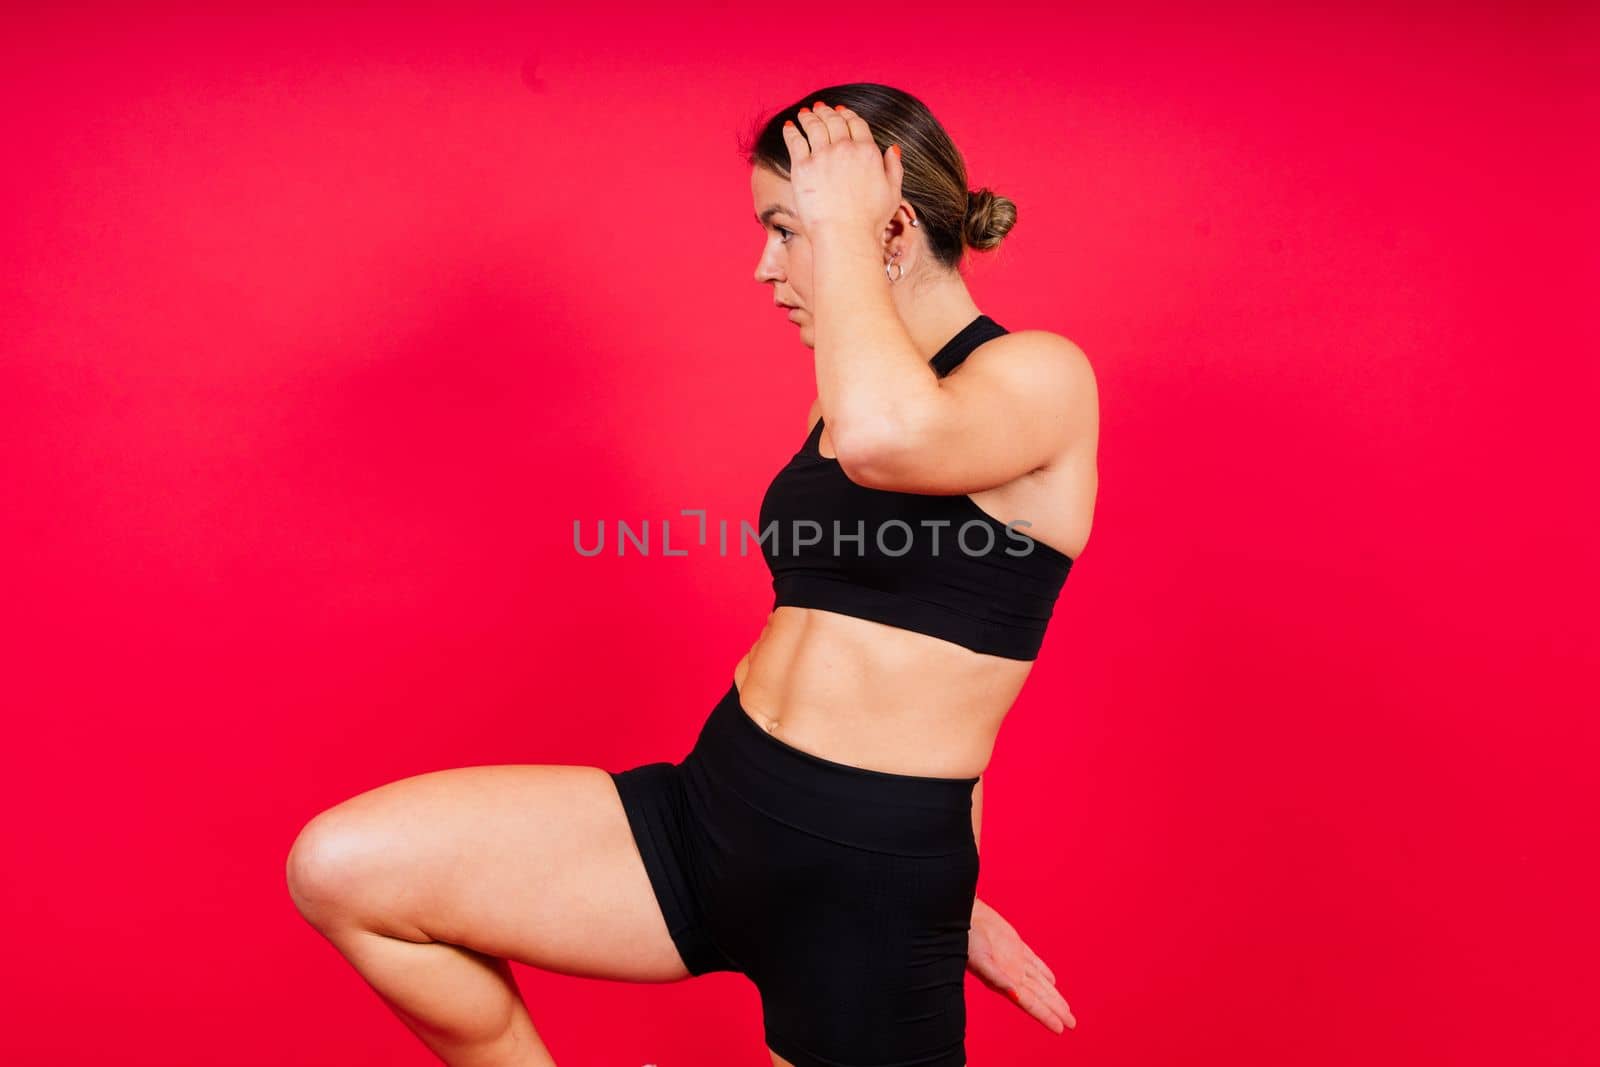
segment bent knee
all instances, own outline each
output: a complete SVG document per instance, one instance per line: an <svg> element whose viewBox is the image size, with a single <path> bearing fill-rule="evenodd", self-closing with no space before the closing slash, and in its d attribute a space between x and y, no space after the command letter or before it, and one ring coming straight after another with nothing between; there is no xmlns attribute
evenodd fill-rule
<svg viewBox="0 0 1600 1067"><path fill-rule="evenodd" d="M376 868L375 860L382 850L376 831L336 808L317 814L303 827L291 846L286 861L286 882L291 897L302 916L315 925L329 922L359 909L362 900L371 894Z"/></svg>

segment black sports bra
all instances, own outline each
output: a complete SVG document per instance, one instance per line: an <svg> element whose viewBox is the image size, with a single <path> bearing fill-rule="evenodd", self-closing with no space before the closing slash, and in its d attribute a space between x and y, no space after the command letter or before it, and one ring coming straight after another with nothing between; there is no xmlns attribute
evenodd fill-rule
<svg viewBox="0 0 1600 1067"><path fill-rule="evenodd" d="M837 460L822 456L818 444L823 426L820 417L801 447L770 483L759 510L760 544L773 580L774 604L815 608L875 621L947 640L979 652L1020 660L1035 660L1056 600L1073 562L1070 556L1025 534L1023 524L1007 525L984 512L969 495L933 495L874 489L850 481ZM944 345L928 362L941 379L980 344L1009 331L982 313Z"/></svg>

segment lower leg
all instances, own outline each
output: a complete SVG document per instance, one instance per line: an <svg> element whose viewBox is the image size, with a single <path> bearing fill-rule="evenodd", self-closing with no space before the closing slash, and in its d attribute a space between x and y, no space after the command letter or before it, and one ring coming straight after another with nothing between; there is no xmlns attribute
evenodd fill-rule
<svg viewBox="0 0 1600 1067"><path fill-rule="evenodd" d="M507 961L445 942L402 939L352 923L321 932L349 961L407 1027L449 1067L555 1067L554 1060L536 1032Z"/></svg>

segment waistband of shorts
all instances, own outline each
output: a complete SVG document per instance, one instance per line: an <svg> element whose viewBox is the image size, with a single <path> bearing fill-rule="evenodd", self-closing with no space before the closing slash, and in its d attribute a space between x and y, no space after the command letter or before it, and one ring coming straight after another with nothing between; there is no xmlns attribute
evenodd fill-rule
<svg viewBox="0 0 1600 1067"><path fill-rule="evenodd" d="M771 735L744 711L736 684L731 684L704 724L689 758L717 785L732 791L750 806L793 827L846 845L912 856L938 856L976 851L971 822L972 795L979 777L950 778L892 773L841 763L798 749Z"/></svg>

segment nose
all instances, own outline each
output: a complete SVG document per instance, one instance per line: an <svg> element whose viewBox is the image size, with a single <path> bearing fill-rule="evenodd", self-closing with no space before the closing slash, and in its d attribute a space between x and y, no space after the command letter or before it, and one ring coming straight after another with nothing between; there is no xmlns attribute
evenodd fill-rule
<svg viewBox="0 0 1600 1067"><path fill-rule="evenodd" d="M765 284L766 282L780 280L781 273L778 269L778 259L776 253L768 246L764 246L761 254L758 259L754 274L754 278L757 283Z"/></svg>

